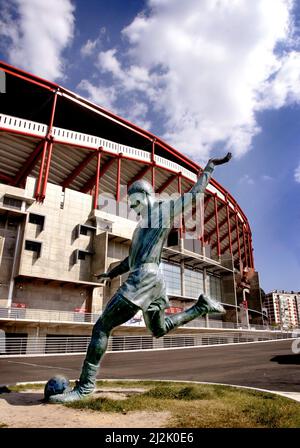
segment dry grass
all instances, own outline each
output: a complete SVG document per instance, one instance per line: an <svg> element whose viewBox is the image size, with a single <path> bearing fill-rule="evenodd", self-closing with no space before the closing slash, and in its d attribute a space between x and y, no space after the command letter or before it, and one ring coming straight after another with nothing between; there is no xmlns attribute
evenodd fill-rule
<svg viewBox="0 0 300 448"><path fill-rule="evenodd" d="M90 398L67 404L68 407L79 409L88 409L98 412L108 412L125 413L144 410L155 411L169 411L173 414L166 427L185 428L189 427L212 428L216 427L221 428L273 428L300 427L300 404L290 399L272 394L244 389L233 388L224 386L182 383L142 381L134 382L111 382L105 381L97 386L106 387L135 386L150 387L146 392L128 397L126 400L114 400L106 398Z"/></svg>
<svg viewBox="0 0 300 448"><path fill-rule="evenodd" d="M44 389L45 385L46 384L39 383L41 384L23 384L8 386L8 389L12 392L20 392L28 390L37 390Z"/></svg>
<svg viewBox="0 0 300 448"><path fill-rule="evenodd" d="M277 428L300 427L300 404L290 399L272 394L252 390L233 388L225 386L193 384L184 382L176 383L161 381L119 381L97 381L97 387L112 389L118 387L142 387L148 389L144 393L132 395L126 399L118 400L100 397L96 399L92 397L65 405L77 409L88 409L98 412L112 412L125 414L132 411L169 411L173 414L166 427L190 427L211 428L215 427L224 428L252 428L256 427L263 428ZM25 385L9 386L10 390L16 392L43 389L45 384L23 384ZM0 423L0 428L6 425Z"/></svg>

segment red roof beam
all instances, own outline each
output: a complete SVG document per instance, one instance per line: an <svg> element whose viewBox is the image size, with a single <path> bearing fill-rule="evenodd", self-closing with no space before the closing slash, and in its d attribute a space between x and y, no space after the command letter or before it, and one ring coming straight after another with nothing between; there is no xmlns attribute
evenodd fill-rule
<svg viewBox="0 0 300 448"><path fill-rule="evenodd" d="M15 185L20 185L30 173L36 165L38 162L41 156L43 148L44 140L41 140L33 151L26 160L22 167L19 171L16 176L12 181L12 185L17 186Z"/></svg>
<svg viewBox="0 0 300 448"><path fill-rule="evenodd" d="M243 226L243 240L244 254L246 265L247 268L249 266L248 259L248 255L247 253L248 249L246 243L245 230L245 226Z"/></svg>
<svg viewBox="0 0 300 448"><path fill-rule="evenodd" d="M243 251L242 253L242 249L246 249L242 247L240 248L241 252L241 259L243 255L245 258L245 252ZM235 256L239 251L238 250L238 246L233 252L233 256Z"/></svg>
<svg viewBox="0 0 300 448"><path fill-rule="evenodd" d="M214 206L215 222L217 239L216 243L218 256L219 258L221 255L221 247L220 240L219 223L219 211L222 207L222 204L219 210L218 208L218 204L217 197L218 196L214 195Z"/></svg>
<svg viewBox="0 0 300 448"><path fill-rule="evenodd" d="M220 231L222 227L226 224L227 224L227 215L219 224L219 229ZM214 229L208 233L208 236L209 238L215 233L216 229ZM226 234L227 236L227 233Z"/></svg>
<svg viewBox="0 0 300 448"><path fill-rule="evenodd" d="M10 183L12 183L13 179L12 177L0 172L0 180Z"/></svg>
<svg viewBox="0 0 300 448"><path fill-rule="evenodd" d="M94 187L96 178L96 175L93 175L85 184L81 189L80 191L84 193L86 193ZM100 169L100 174L99 179L103 177L104 175L114 162L118 158L110 158Z"/></svg>
<svg viewBox="0 0 300 448"><path fill-rule="evenodd" d="M39 86L48 90L55 91L58 87L58 85L45 80L34 75L32 75L24 71L19 69L15 69L14 67L0 61L0 66L3 71L9 74L11 74L19 78L31 83Z"/></svg>
<svg viewBox="0 0 300 448"><path fill-rule="evenodd" d="M215 217L215 208L205 219L205 224L209 224L208 223L211 219ZM225 205L223 202L218 208L218 214L225 206Z"/></svg>
<svg viewBox="0 0 300 448"><path fill-rule="evenodd" d="M226 208L227 216L228 233L229 242L229 246L231 255L232 255L232 239L231 230L230 215L229 206L228 204Z"/></svg>
<svg viewBox="0 0 300 448"><path fill-rule="evenodd" d="M131 179L129 181L127 184L128 187L132 185L135 181L139 180L145 176L151 168L151 165L148 165L144 167Z"/></svg>
<svg viewBox="0 0 300 448"><path fill-rule="evenodd" d="M231 245L232 243L232 246L236 243L238 242L238 237L236 236L232 241ZM224 247L223 251L225 252L228 248L229 250L229 244L228 244Z"/></svg>
<svg viewBox="0 0 300 448"><path fill-rule="evenodd" d="M177 174L175 174L171 176L157 189L156 193L161 194L176 178L177 180Z"/></svg>
<svg viewBox="0 0 300 448"><path fill-rule="evenodd" d="M97 164L95 180L95 188L93 201L93 205L94 209L97 209L98 207L99 186L100 175L101 157L101 149L103 148L100 148L97 152Z"/></svg>
<svg viewBox="0 0 300 448"><path fill-rule="evenodd" d="M121 162L122 156L121 152L118 156L117 161L117 171L116 188L116 201L119 202L120 200L120 195L121 177Z"/></svg>
<svg viewBox="0 0 300 448"><path fill-rule="evenodd" d="M90 162L95 156L98 153L95 151L91 152L90 151L87 155L80 163L68 176L61 184L64 189L69 187L69 186L73 181L83 170Z"/></svg>

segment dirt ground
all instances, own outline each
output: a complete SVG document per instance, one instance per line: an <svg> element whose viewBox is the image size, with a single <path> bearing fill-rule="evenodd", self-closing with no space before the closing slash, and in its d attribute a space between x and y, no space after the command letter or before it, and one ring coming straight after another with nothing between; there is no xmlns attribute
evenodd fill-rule
<svg viewBox="0 0 300 448"><path fill-rule="evenodd" d="M171 414L168 412L128 412L127 414L107 413L103 413L87 410L79 410L68 408L62 405L54 405L43 403L43 390L27 390L20 392L1 393L0 398L0 426L11 428L144 428L155 428L164 427ZM124 399L135 393L142 393L146 389L138 388L125 389L117 388L108 391L106 387L105 391L102 389L97 389L95 396L107 397L113 399Z"/></svg>

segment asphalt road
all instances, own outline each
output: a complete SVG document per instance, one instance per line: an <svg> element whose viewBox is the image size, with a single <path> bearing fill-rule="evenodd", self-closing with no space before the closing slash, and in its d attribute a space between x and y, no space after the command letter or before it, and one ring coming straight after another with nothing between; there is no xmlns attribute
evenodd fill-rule
<svg viewBox="0 0 300 448"><path fill-rule="evenodd" d="M293 354L291 350L291 341L277 341L279 342L255 343L240 345L206 347L172 350L117 353L109 353L103 358L98 376L99 379L155 379L203 381L248 386L281 391L300 392L300 355ZM63 374L72 379L78 378L84 356L65 356L28 357L12 358L0 358L0 385L11 385L17 382L36 381L45 381L55 374Z"/></svg>

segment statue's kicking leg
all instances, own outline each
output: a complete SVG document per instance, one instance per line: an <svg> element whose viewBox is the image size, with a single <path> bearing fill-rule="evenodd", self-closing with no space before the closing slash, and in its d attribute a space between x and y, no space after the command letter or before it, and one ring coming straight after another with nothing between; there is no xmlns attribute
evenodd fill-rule
<svg viewBox="0 0 300 448"><path fill-rule="evenodd" d="M223 313L226 311L218 301L201 294L195 304L191 307L184 311L179 313L166 315L164 310L161 309L158 303L153 302L144 314L144 318L146 325L150 330L154 336L158 338L166 334L170 331L191 321L198 317L202 317L208 314L215 313Z"/></svg>
<svg viewBox="0 0 300 448"><path fill-rule="evenodd" d="M116 293L112 298L95 324L93 328L91 339L83 365L81 375L72 391L67 392L63 394L53 395L49 398L49 403L63 403L78 400L92 393L95 390L96 376L100 361L106 351L108 343L108 339L112 329L126 322L136 314L139 308L123 297L120 293Z"/></svg>

